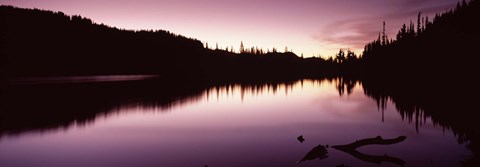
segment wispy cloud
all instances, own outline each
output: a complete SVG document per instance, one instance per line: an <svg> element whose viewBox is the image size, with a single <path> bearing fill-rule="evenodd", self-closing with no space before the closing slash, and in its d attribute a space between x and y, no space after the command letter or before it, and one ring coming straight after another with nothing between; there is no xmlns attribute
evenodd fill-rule
<svg viewBox="0 0 480 167"><path fill-rule="evenodd" d="M380 32L382 32L382 27L383 21L386 21L387 27L386 33L390 38L394 38L402 24L409 24L408 20L414 20L415 24L417 15L421 11L423 15L429 15L430 17L436 13L441 13L453 7L455 2L425 7L413 7L410 5L418 5L414 0L406 0L403 5L408 5L411 7L403 10L399 9L379 16L361 17L346 19L333 22L332 23L320 28L318 32L312 35L312 38L316 40L323 45L330 45L343 46L343 48L350 48L356 50L362 49L365 44L377 38Z"/></svg>

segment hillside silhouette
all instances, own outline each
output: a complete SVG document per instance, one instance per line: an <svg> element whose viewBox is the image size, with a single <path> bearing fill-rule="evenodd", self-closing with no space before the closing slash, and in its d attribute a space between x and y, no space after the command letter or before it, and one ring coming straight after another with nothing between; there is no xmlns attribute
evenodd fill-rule
<svg viewBox="0 0 480 167"><path fill-rule="evenodd" d="M0 44L1 60L0 69L2 78L34 76L63 76L96 75L154 74L164 78L199 80L221 80L225 81L251 79L273 80L310 77L315 76L336 75L335 62L317 58L302 58L291 52L278 52L274 49L267 52L259 49L241 48L240 53L235 53L231 50L211 49L205 46L198 40L189 38L166 31L160 30L145 30L137 31L120 29L96 23L89 19L78 16L68 16L61 12L55 12L36 9L23 9L10 6L0 6L0 13Z"/></svg>
<svg viewBox="0 0 480 167"><path fill-rule="evenodd" d="M200 41L173 34L166 31L128 31L96 24L92 20L78 16L67 16L61 12L55 12L32 9L21 9L9 6L0 6L0 30L1 62L0 66L3 76L46 76L85 75L114 74L157 74L168 75L173 71L180 74L191 73L186 69L197 68L195 63L204 49ZM187 59L192 61L185 61L181 59Z"/></svg>
<svg viewBox="0 0 480 167"><path fill-rule="evenodd" d="M395 40L388 38L384 32L378 35L378 39L365 46L362 59L367 77L372 77L381 76L384 78L392 77L397 78L401 77L408 78L428 80L437 80L447 77L455 77L464 76L470 78L472 71L477 69L475 61L471 61L477 57L478 53L475 49L480 38L480 26L474 22L480 19L480 4L478 0L473 0L468 3L464 1L458 4L456 8L437 15L432 19L419 13L416 24L411 21L409 25L404 24L398 33Z"/></svg>

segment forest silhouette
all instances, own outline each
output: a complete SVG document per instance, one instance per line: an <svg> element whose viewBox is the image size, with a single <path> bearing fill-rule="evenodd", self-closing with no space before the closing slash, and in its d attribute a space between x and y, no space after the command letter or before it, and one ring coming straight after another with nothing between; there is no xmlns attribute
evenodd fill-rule
<svg viewBox="0 0 480 167"><path fill-rule="evenodd" d="M458 3L456 8L436 15L431 22L428 16L424 16L419 12L416 26L411 20L409 25L404 24L398 33L395 40L388 38L385 34L385 26L383 33L379 34L378 39L366 45L363 53L362 62L364 65L364 73L366 76L400 77L408 78L437 80L444 77L463 76L475 69L475 61L471 61L478 55L475 50L480 34L479 30L480 25L472 23L480 18L480 5L477 0L473 0L468 3L464 1L462 3Z"/></svg>
<svg viewBox="0 0 480 167"><path fill-rule="evenodd" d="M269 79L273 80L282 79L302 78L315 76L336 75L334 68L335 62L317 58L301 58L291 52L278 52L274 47L271 51L255 48L244 48L242 42L239 54L233 52L233 48L224 50L217 47L213 49L206 47L198 40L185 37L161 30L143 30L137 31L120 29L96 23L89 19L78 16L68 16L60 12L54 12L35 9L23 9L10 6L0 6L0 36L0 47L2 63L0 65L2 78L41 76L113 75L138 74L158 75L164 78L176 80L212 80Z"/></svg>

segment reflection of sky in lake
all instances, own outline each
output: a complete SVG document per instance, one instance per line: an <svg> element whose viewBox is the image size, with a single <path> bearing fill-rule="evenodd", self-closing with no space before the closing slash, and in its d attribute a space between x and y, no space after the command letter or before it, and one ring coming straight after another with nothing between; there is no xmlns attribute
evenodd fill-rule
<svg viewBox="0 0 480 167"><path fill-rule="evenodd" d="M417 132L414 124L403 120L390 102L384 113L384 122L382 122L382 112L378 110L375 102L364 95L361 86L356 87L350 96L339 96L334 83L306 81L296 83L290 86L280 85L274 91L274 87L264 86L260 88L234 86L230 87L210 88L197 101L172 107L166 112L157 112L161 109L153 107L137 106L120 107L119 112L97 117L94 124L87 126L77 126L53 132L33 133L10 137L5 137L0 140L0 166L178 166L293 166L311 149L319 144L326 145L346 144L354 141L380 135L385 138L394 138L401 135L408 136L405 141L397 144L385 146L367 146L359 149L362 153L374 155L387 155L405 160L407 166L458 166L468 153L464 145L459 145L451 131L433 125L428 119ZM335 166L341 164L352 166L369 166L373 165L333 149L329 149L329 159L303 162L301 166ZM295 139L300 135L304 135L306 141L302 144ZM383 166L396 166L387 162Z"/></svg>

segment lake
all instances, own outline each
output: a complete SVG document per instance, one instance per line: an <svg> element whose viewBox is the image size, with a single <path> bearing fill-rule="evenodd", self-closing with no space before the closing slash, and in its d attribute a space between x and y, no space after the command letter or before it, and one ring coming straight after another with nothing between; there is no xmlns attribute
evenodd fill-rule
<svg viewBox="0 0 480 167"><path fill-rule="evenodd" d="M162 166L181 167L260 167L271 166L282 167L303 166L385 166L461 166L463 161L472 154L467 148L465 142L459 142L457 136L451 130L432 121L430 117L420 114L413 118L399 112L393 101L388 99L380 101L366 95L361 82L350 83L350 88L344 92L339 85L340 79L332 80L301 80L282 83L230 84L198 88L192 93L181 92L181 96L172 96L170 92L154 91L153 95L144 96L127 94L129 98L120 98L114 95L104 97L103 95L119 93L119 91L105 92L101 88L79 97L66 92L50 95L51 91L41 95L35 94L36 101L28 100L32 95L5 97L15 102L2 104L3 125L0 141L0 166L5 167L25 166L44 167L84 166L93 167L113 166L122 167L135 167L139 166L156 167ZM404 135L406 139L397 143L385 145L366 145L356 149L360 157L329 147L323 159L317 157L299 162L314 148L319 145L342 145L377 136L387 139L393 139ZM37 117L28 115L14 116L5 113L19 110L52 110L52 115L45 114ZM117 99L104 106L106 98ZM35 122L44 117L53 121ZM82 111L91 113L87 116L77 114ZM23 125L15 125L14 117ZM303 143L296 138L302 135L304 139ZM165 97L170 97L155 102L151 102ZM124 92L135 92L135 88ZM63 112L75 114L66 116ZM37 111L25 111L25 113L33 113Z"/></svg>

